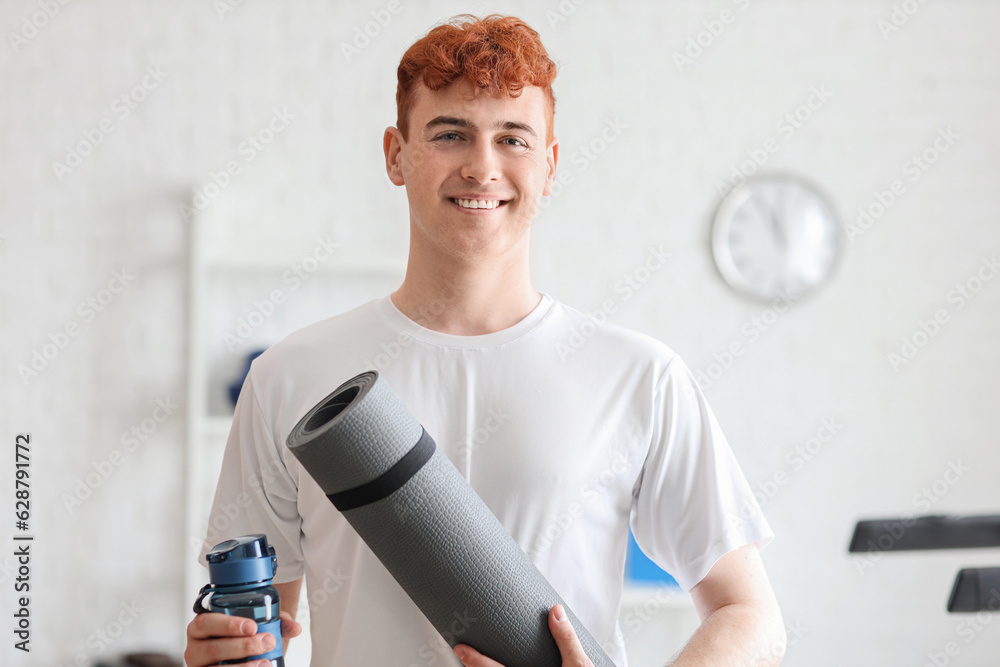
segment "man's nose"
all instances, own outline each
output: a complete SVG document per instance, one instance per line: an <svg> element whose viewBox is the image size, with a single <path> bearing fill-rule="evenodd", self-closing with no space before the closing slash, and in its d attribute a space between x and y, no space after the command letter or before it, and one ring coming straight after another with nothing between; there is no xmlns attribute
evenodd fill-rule
<svg viewBox="0 0 1000 667"><path fill-rule="evenodd" d="M499 158L492 143L487 141L477 141L469 148L466 161L461 172L463 178L483 184L501 179Z"/></svg>

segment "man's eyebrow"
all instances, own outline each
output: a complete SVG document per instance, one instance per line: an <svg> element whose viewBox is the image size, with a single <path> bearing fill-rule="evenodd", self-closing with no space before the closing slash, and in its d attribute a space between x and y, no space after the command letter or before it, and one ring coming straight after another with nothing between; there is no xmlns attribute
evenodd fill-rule
<svg viewBox="0 0 1000 667"><path fill-rule="evenodd" d="M528 125L524 123L513 121L505 121L505 122L497 124L496 129L511 130L520 130L529 133L532 137L537 138L536 132Z"/></svg>
<svg viewBox="0 0 1000 667"><path fill-rule="evenodd" d="M428 130L438 126L453 126L460 127L476 131L479 129L477 125L466 119L449 116L438 116L429 121L424 127ZM500 121L494 127L498 130L520 130L529 134L537 139L537 135L533 128L527 124L515 121Z"/></svg>
<svg viewBox="0 0 1000 667"><path fill-rule="evenodd" d="M469 121L461 118L448 116L438 116L429 121L425 126L425 129L431 129L438 126L447 125L456 126L474 130L478 128Z"/></svg>

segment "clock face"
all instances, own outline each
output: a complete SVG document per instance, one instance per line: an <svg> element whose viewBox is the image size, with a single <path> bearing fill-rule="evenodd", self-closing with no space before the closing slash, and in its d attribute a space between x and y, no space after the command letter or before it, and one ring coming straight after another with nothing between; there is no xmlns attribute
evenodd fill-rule
<svg viewBox="0 0 1000 667"><path fill-rule="evenodd" d="M822 285L831 275L841 251L841 231L833 208L817 190L803 181L787 175L766 175L752 178L732 190L721 203L714 220L712 243L715 260L722 276L734 289L748 296L769 300L783 296L798 298Z"/></svg>

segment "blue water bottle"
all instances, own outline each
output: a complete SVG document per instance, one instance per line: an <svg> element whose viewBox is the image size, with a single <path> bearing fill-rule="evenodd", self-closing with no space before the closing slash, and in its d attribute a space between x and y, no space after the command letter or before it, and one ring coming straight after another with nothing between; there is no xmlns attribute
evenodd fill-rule
<svg viewBox="0 0 1000 667"><path fill-rule="evenodd" d="M276 638L275 648L264 654L219 663L224 664L244 663L252 660L269 659L272 667L284 667L279 611L279 592L270 584L278 566L274 547L269 545L265 534L255 534L225 541L215 546L206 556L208 564L210 583L202 588L194 605L195 613L215 612L252 619L258 624L258 632L269 632Z"/></svg>

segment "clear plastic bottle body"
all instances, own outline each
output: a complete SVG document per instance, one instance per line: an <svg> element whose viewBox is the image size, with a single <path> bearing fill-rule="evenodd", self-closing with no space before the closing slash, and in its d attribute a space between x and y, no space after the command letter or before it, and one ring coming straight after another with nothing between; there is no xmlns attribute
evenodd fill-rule
<svg viewBox="0 0 1000 667"><path fill-rule="evenodd" d="M262 659L270 659L272 667L284 667L280 626L280 597L277 589L269 584L251 588L245 586L216 586L207 591L206 600L206 611L214 612L251 619L258 624L258 632L270 632L275 638L275 648L267 653L248 657L242 660L222 662L219 664L236 664Z"/></svg>

